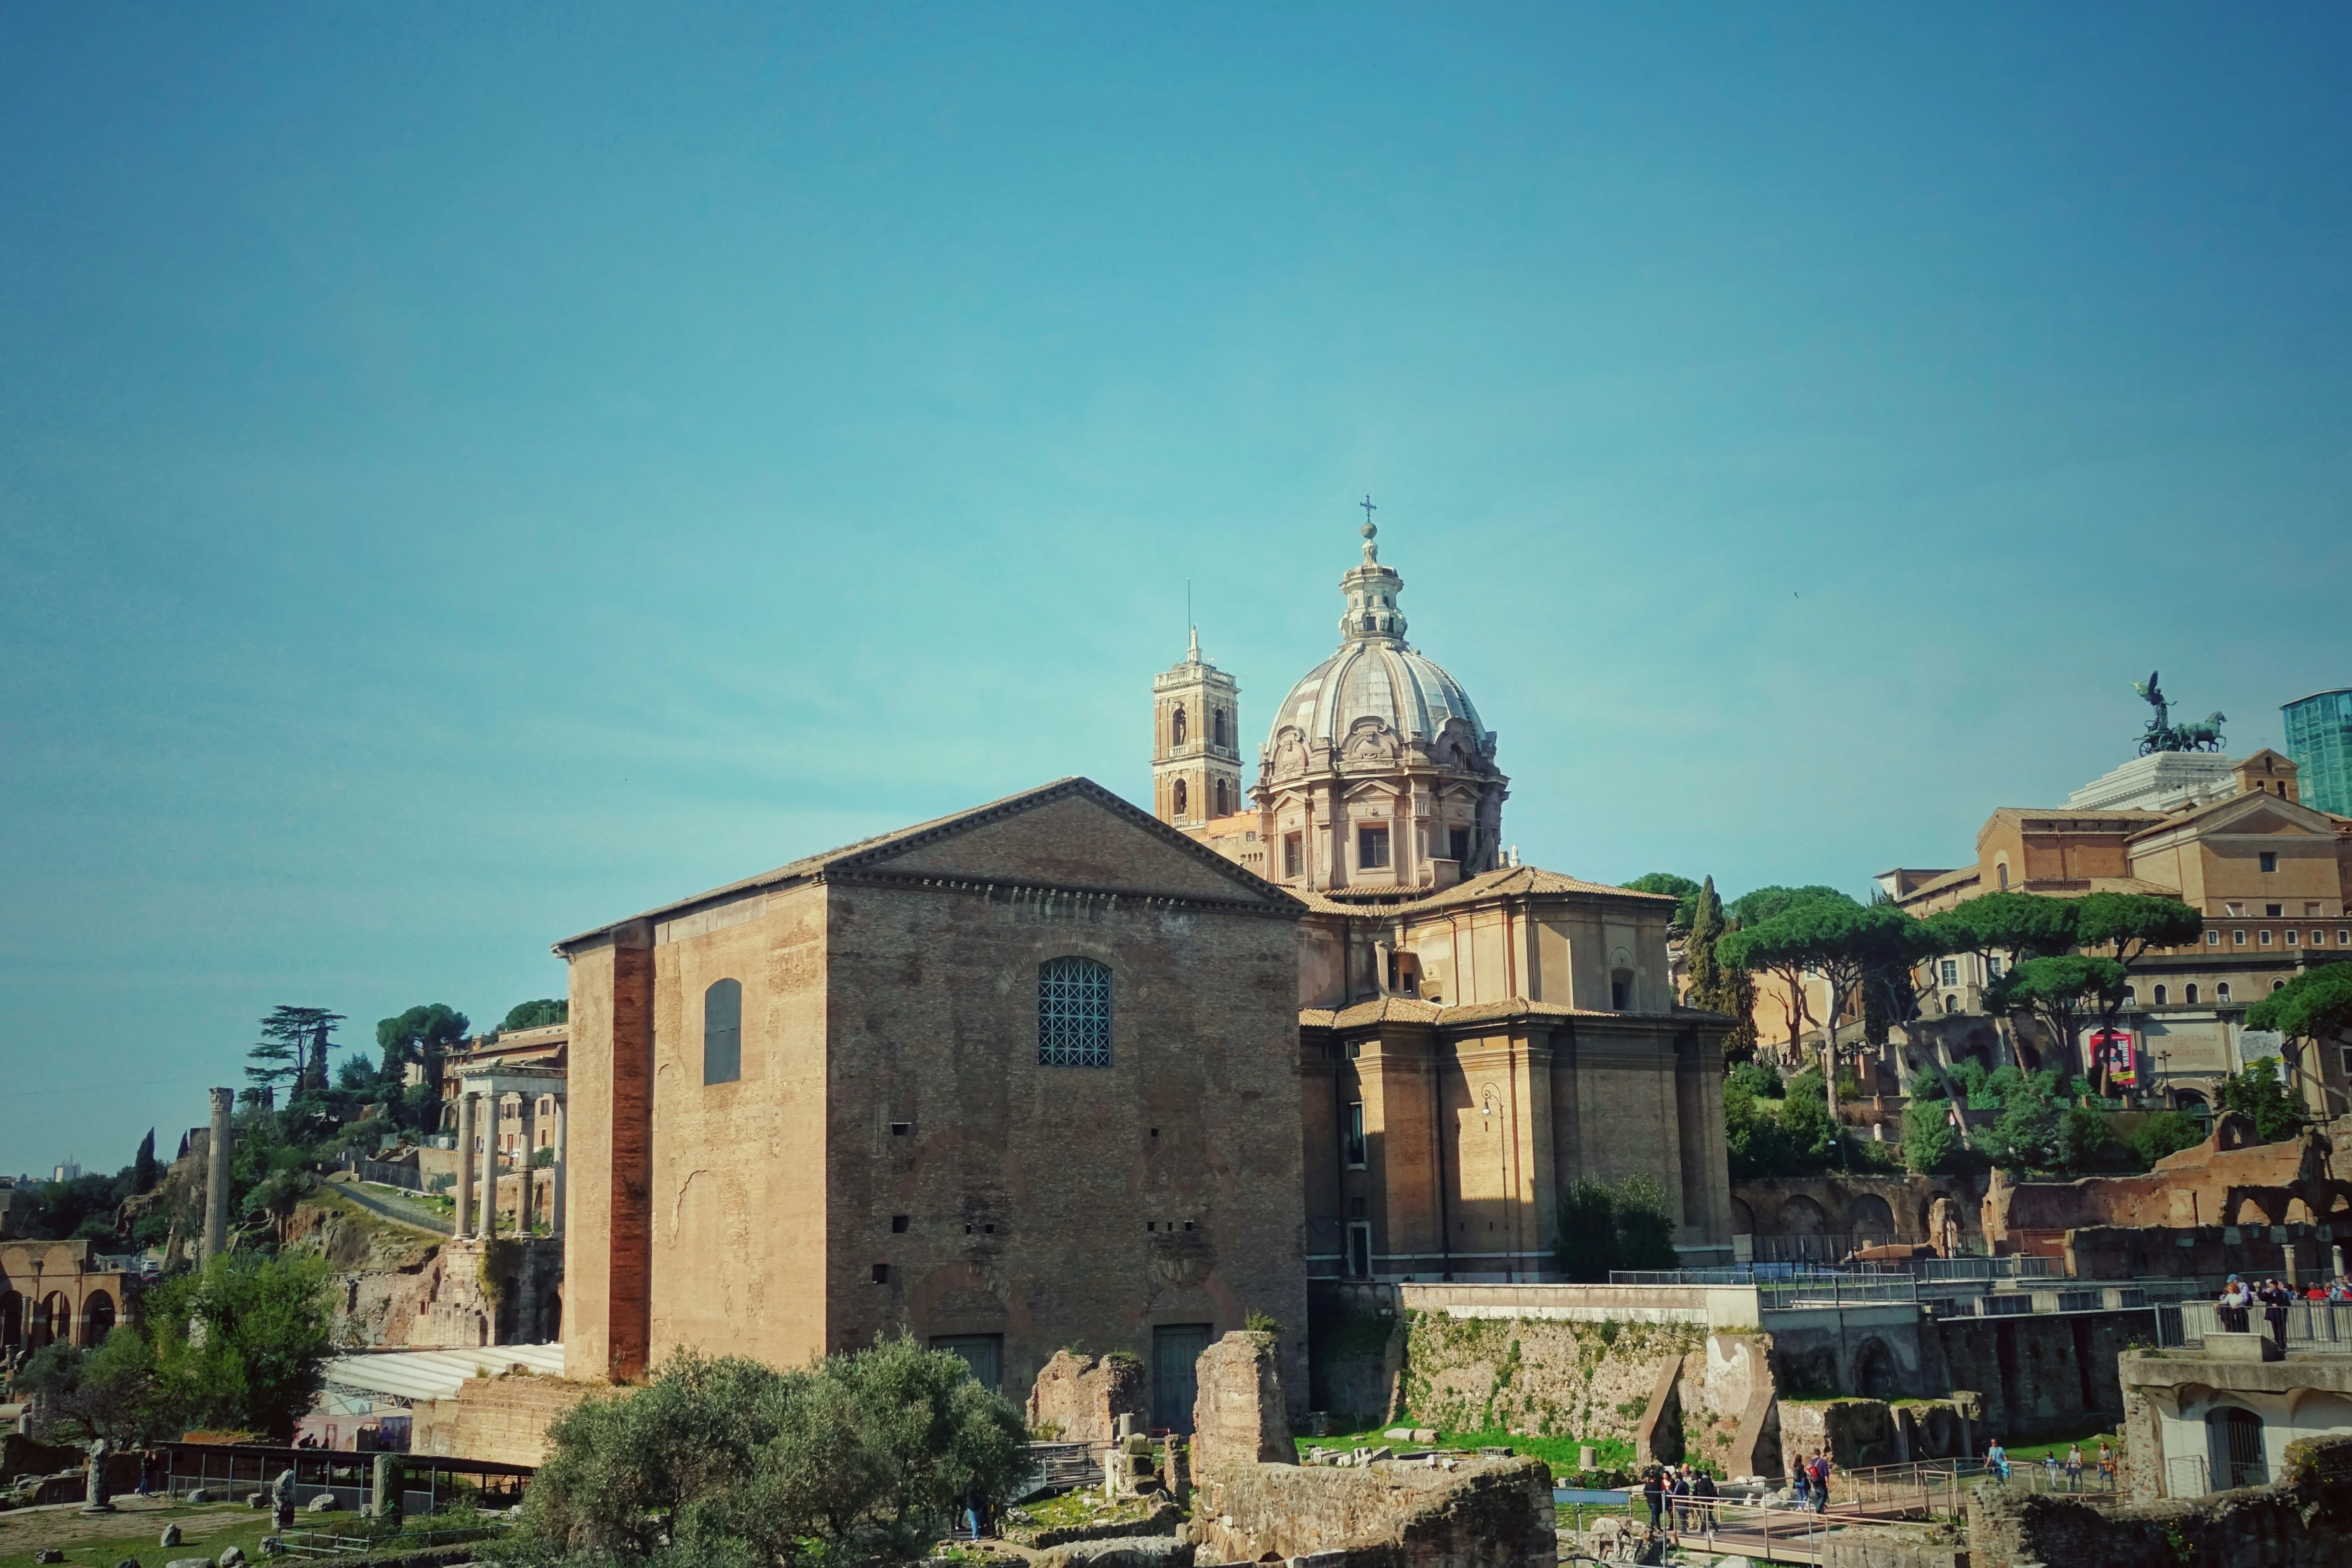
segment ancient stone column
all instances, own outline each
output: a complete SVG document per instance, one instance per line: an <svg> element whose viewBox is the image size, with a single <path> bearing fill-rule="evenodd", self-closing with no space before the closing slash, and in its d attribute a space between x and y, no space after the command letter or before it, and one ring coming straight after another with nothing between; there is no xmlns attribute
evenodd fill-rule
<svg viewBox="0 0 2352 1568"><path fill-rule="evenodd" d="M495 1095L485 1094L477 1120L482 1124L483 1170L478 1234L487 1242L496 1235L499 1174L498 1155L498 1104Z"/></svg>
<svg viewBox="0 0 2352 1568"><path fill-rule="evenodd" d="M461 1087L457 1105L457 1151L460 1155L457 1167L454 1193L454 1237L461 1239L471 1236L473 1184L474 1099L470 1092Z"/></svg>
<svg viewBox="0 0 2352 1568"><path fill-rule="evenodd" d="M552 1145L554 1156L551 1186L550 1226L551 1235L563 1235L565 1220L565 1184L567 1163L566 1129L566 1098L560 1092L553 1097L553 1117Z"/></svg>
<svg viewBox="0 0 2352 1568"><path fill-rule="evenodd" d="M236 1091L226 1087L209 1089L211 1108L203 1254L203 1260L207 1261L226 1249L231 1185L232 1114Z"/></svg>

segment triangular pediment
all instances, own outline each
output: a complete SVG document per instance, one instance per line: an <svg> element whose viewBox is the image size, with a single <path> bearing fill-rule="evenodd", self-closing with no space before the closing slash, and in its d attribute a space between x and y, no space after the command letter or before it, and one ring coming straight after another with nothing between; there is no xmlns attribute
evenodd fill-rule
<svg viewBox="0 0 2352 1568"><path fill-rule="evenodd" d="M826 872L866 872L1027 887L1295 907L1291 896L1085 778L1068 779L898 835L829 860Z"/></svg>
<svg viewBox="0 0 2352 1568"><path fill-rule="evenodd" d="M2333 824L2325 814L2278 796L2248 793L2210 807L2195 825L2202 834L2271 834L2301 837L2334 837Z"/></svg>

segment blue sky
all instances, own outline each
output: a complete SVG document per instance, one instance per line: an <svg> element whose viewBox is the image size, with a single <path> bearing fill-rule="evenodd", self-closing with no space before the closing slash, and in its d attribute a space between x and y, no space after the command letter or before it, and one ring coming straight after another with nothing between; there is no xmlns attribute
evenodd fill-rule
<svg viewBox="0 0 2352 1568"><path fill-rule="evenodd" d="M484 1021L564 984L551 939L834 843L1079 772L1145 798L1150 676L1181 655L1187 579L1208 654L1241 679L1245 732L1329 647L1367 490L1419 645L1465 680L1515 778L1506 835L1534 862L1598 878L1711 870L1727 891L1955 862L1994 805L2048 803L2122 760L2145 714L2128 687L2155 665L2184 711L2226 710L2233 752L2280 740L2279 702L2352 679L2346 606L2351 22L2340 8L1774 6L252 6L12 7L0 34L0 1169L120 1165L152 1122L168 1149L278 1001L336 1007L358 1046L388 1012L442 999Z"/></svg>

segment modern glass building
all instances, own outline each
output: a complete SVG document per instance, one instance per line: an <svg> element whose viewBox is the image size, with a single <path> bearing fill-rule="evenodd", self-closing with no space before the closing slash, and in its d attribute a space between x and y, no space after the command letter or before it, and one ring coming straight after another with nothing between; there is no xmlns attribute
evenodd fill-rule
<svg viewBox="0 0 2352 1568"><path fill-rule="evenodd" d="M2287 752L2296 765L2298 792L2301 803L2333 814L2352 816L2352 689L2338 689L2312 695L2283 706Z"/></svg>

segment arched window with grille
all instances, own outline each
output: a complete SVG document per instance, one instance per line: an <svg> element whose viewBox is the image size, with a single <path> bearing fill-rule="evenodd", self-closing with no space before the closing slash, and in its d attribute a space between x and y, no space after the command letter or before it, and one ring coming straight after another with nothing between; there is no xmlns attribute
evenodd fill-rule
<svg viewBox="0 0 2352 1568"><path fill-rule="evenodd" d="M705 1029L703 1080L706 1085L737 1081L740 1076L740 1041L741 986L735 979L722 979L711 984L705 993Z"/></svg>
<svg viewBox="0 0 2352 1568"><path fill-rule="evenodd" d="M1108 966L1086 957L1064 956L1041 963L1038 978L1039 1064L1050 1067L1108 1067L1112 1065L1112 973Z"/></svg>

